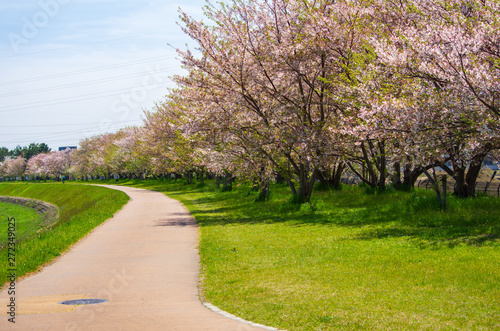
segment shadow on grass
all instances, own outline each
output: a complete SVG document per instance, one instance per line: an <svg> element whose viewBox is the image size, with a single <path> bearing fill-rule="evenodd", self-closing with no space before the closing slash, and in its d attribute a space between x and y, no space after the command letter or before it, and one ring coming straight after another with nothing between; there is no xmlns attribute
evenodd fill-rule
<svg viewBox="0 0 500 331"><path fill-rule="evenodd" d="M499 242L500 234L500 200L489 197L466 200L450 197L448 211L441 212L432 192L421 190L413 192L402 192L396 191L372 194L367 194L362 188L346 187L340 191L321 191L315 192L310 204L295 204L291 202L290 195L287 187L283 185L274 185L271 189L271 199L267 202L255 202L258 192L252 191L250 186L243 184L230 192L222 192L216 189L214 183L208 181L202 188L196 184L189 185L179 182L157 180L124 181L119 184L162 192L184 203L201 226L219 226L239 224L287 223L291 226L306 226L304 225L350 227L359 229L353 239L364 240L404 237L414 240L422 247L446 246L451 247L462 244L480 246L488 243Z"/></svg>

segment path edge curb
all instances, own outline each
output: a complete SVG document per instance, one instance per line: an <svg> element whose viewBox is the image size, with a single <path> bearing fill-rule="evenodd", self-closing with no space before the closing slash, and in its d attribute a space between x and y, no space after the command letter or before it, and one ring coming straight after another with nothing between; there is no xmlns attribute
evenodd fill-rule
<svg viewBox="0 0 500 331"><path fill-rule="evenodd" d="M272 327L267 326L249 321L248 321L224 311L208 302L202 302L203 306L220 315L230 319L236 321L255 327L261 328L265 330L274 331L286 331Z"/></svg>

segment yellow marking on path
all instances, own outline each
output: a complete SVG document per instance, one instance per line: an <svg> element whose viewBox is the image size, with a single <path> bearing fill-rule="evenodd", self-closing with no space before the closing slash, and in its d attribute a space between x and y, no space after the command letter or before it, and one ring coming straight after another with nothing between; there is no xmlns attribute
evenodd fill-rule
<svg viewBox="0 0 500 331"><path fill-rule="evenodd" d="M70 300L83 299L87 296L84 294L75 294L71 295L60 295L48 296L26 297L15 297L15 311L16 315L46 314L57 313L65 313L72 312L76 309L76 305L67 305L59 304L59 302ZM0 306L5 308L0 310L0 316L7 316L9 308L7 306L10 302L10 298L2 298L0 301Z"/></svg>

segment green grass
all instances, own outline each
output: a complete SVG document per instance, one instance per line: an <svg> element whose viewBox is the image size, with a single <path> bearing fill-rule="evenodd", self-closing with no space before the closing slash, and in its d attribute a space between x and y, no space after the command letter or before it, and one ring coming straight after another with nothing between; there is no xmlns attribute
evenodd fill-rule
<svg viewBox="0 0 500 331"><path fill-rule="evenodd" d="M0 184L0 195L16 196L36 199L48 202L55 205L59 208L59 220L57 224L34 235L25 240L18 242L16 246L16 268L18 277L37 270L40 266L58 256L98 225L110 218L129 200L128 196L123 192L95 186L66 184L58 183L54 184L14 183ZM0 251L2 258L0 262L0 284L4 282L8 268L7 251L4 249ZM21 239L24 235L21 227L16 230L16 239ZM23 222L22 215L16 219L18 225ZM0 223L3 227L7 227L7 221Z"/></svg>
<svg viewBox="0 0 500 331"><path fill-rule="evenodd" d="M340 191L323 191L314 193L311 204L298 205L290 203L289 191L282 185L272 185L270 202L254 202L259 192L252 192L249 186L242 184L232 192L219 192L210 184L202 187L158 181L128 181L123 184L162 191L185 204L201 226L200 250L202 269L201 290L206 300L226 311L255 322L291 330L500 330L500 199L486 197L470 200L462 200L449 197L447 213L439 211L432 191L367 193L362 188L345 187Z"/></svg>
<svg viewBox="0 0 500 331"><path fill-rule="evenodd" d="M16 218L16 229L17 235L21 238L29 237L36 233L43 225L43 216L38 214L34 209L12 203L0 202L0 224L5 225L0 227L0 249L6 246L7 240L7 233L8 227L6 226L8 218Z"/></svg>

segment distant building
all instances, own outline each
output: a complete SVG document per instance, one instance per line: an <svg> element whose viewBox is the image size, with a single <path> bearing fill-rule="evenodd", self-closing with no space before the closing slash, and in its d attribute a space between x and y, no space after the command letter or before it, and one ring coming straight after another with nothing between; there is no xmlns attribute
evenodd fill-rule
<svg viewBox="0 0 500 331"><path fill-rule="evenodd" d="M64 147L59 147L59 151L63 151L67 149L74 150L78 149L77 148L77 146L66 146Z"/></svg>

